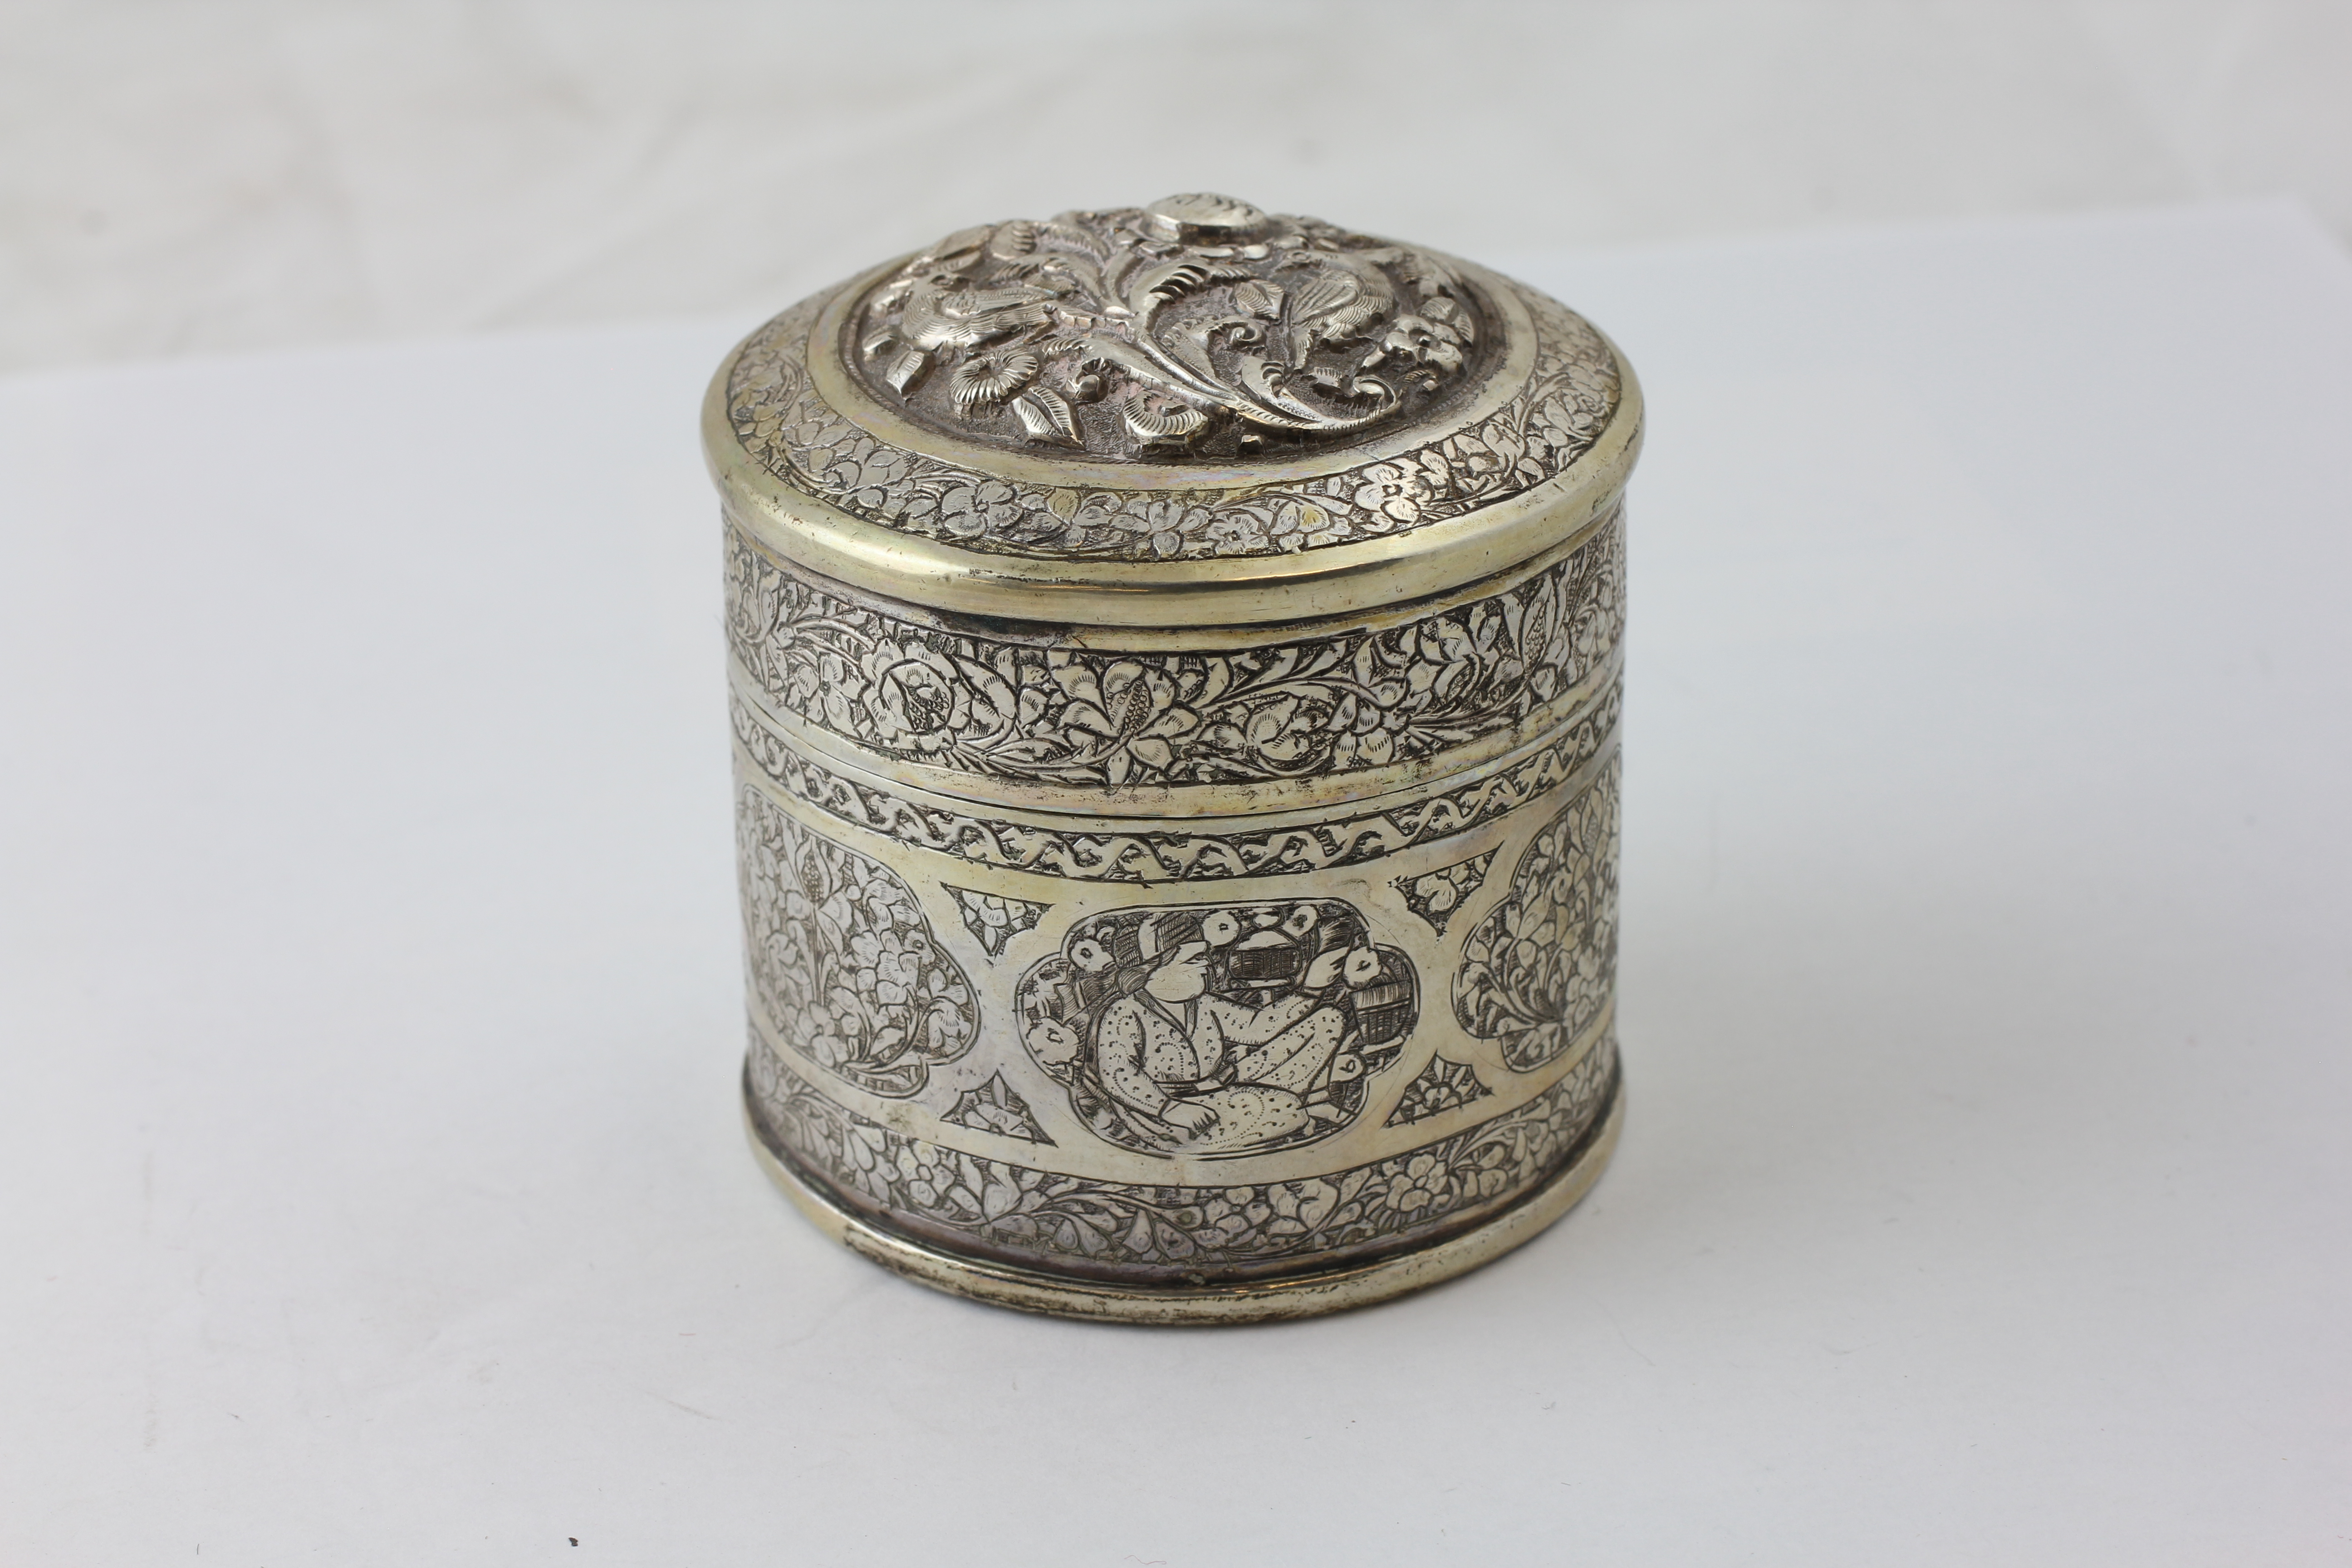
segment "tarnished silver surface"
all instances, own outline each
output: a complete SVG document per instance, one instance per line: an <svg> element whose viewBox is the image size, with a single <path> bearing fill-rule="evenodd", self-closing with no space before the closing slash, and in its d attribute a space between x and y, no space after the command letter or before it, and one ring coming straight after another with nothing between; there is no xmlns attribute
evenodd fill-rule
<svg viewBox="0 0 2352 1568"><path fill-rule="evenodd" d="M812 1215L859 1249L929 1283L1034 1309L1169 1322L1291 1315L1378 1299L1474 1265L1564 1210L1605 1162L1621 1097L1613 1027L1624 480L1639 445L1640 395L1607 341L1562 307L1466 263L1216 197L1188 195L1139 208L976 226L792 309L751 336L714 381L704 428L725 504L739 837L751 1015L746 1106L762 1158Z"/></svg>

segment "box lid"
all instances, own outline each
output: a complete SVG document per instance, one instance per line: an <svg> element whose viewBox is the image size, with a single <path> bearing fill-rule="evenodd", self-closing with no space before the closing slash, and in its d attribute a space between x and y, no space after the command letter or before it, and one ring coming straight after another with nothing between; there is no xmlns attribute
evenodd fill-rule
<svg viewBox="0 0 2352 1568"><path fill-rule="evenodd" d="M1604 514L1622 489L1641 442L1641 394L1614 345L1578 315L1538 292L1458 258L1213 195L1186 194L1147 205L968 227L794 306L753 332L720 368L704 405L704 446L730 515L787 559L849 584L953 612L1104 626L1247 626L1349 613L1473 584L1551 550Z"/></svg>

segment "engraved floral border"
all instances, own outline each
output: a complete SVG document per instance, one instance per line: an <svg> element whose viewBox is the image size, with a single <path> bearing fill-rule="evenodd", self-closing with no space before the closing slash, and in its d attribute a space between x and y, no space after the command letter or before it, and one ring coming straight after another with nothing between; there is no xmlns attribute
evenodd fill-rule
<svg viewBox="0 0 2352 1568"><path fill-rule="evenodd" d="M1545 748L1499 772L1402 806L1297 826L1263 827L1229 833L1131 832L1108 821L1095 830L1040 826L950 808L928 806L837 773L794 750L739 698L730 699L735 736L751 765L783 795L845 823L971 863L1082 880L1125 882L1168 882L1284 875L1368 862L1493 821L1565 782L1602 750L1614 732L1622 707L1622 685L1614 683ZM759 789L746 783L744 809L769 804Z"/></svg>
<svg viewBox="0 0 2352 1568"><path fill-rule="evenodd" d="M1016 1257L1177 1277L1298 1259L1345 1248L1409 1242L1520 1194L1571 1157L1599 1121L1616 1089L1614 1037L1605 1036L1559 1082L1518 1107L1428 1145L1328 1175L1223 1188L1126 1184L1040 1171L944 1147L886 1128L824 1098L783 1065L755 1033L746 1062L746 1079L762 1138L863 1207L877 1209L911 1228Z"/></svg>
<svg viewBox="0 0 2352 1568"><path fill-rule="evenodd" d="M731 426L746 453L782 482L869 521L981 552L1136 560L1271 555L1361 542L1452 519L1528 490L1559 475L1593 446L1618 406L1622 388L1615 356L1588 321L1538 292L1518 289L1534 322L1538 346L1529 380L1506 405L1470 426L1408 452L1318 478L1257 488L1131 491L1032 485L908 450L871 435L832 407L816 389L804 358L811 328L825 299L807 300L772 320L748 342L729 372L728 407Z"/></svg>
<svg viewBox="0 0 2352 1568"><path fill-rule="evenodd" d="M1624 531L1621 512L1566 558L1505 592L1398 626L1234 652L1102 653L935 630L827 592L780 563L731 526L727 529L727 631L739 668L772 707L887 756L983 775L1035 782L1120 785L1267 780L1325 774L1432 756L1517 725L1588 679L1618 646L1624 621Z"/></svg>

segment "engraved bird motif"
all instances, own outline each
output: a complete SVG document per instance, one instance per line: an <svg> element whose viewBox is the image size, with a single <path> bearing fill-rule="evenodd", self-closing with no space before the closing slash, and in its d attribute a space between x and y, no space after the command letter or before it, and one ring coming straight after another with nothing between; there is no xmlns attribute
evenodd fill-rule
<svg viewBox="0 0 2352 1568"><path fill-rule="evenodd" d="M909 343L928 351L948 346L969 348L1002 334L1041 324L1048 318L1045 303L1054 298L1052 290L1030 285L996 288L955 287L962 280L950 279L919 281L907 299L898 331Z"/></svg>
<svg viewBox="0 0 2352 1568"><path fill-rule="evenodd" d="M1317 252L1286 258L1284 267L1318 266L1315 275L1293 289L1290 301L1290 321L1285 345L1287 363L1294 369L1304 365L1307 354L1318 344L1339 342L1354 335L1389 311L1396 302L1393 287L1368 253Z"/></svg>

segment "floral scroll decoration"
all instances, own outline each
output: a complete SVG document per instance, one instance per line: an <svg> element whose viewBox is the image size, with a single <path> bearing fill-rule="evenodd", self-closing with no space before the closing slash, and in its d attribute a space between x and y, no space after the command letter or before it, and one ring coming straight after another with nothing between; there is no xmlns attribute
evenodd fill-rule
<svg viewBox="0 0 2352 1568"><path fill-rule="evenodd" d="M746 1070L761 1137L856 1203L919 1233L1021 1259L1116 1266L1179 1279L1206 1271L1299 1260L1370 1242L1406 1243L1505 1204L1578 1154L1596 1131L1616 1089L1616 1052L1606 1039L1554 1085L1517 1108L1418 1149L1325 1175L1252 1185L1205 1187L1118 1183L1052 1173L961 1152L881 1125L817 1094L754 1037Z"/></svg>
<svg viewBox="0 0 2352 1568"><path fill-rule="evenodd" d="M1538 831L1515 867L1507 896L1469 931L1454 986L1455 1020L1472 1037L1496 1041L1507 1063L1517 1071L1530 1071L1553 1059L1599 1018L1611 994L1616 956L1619 807L1616 764L1613 759L1603 773Z"/></svg>
<svg viewBox="0 0 2352 1568"><path fill-rule="evenodd" d="M955 902L965 927L992 958L1001 957L1008 942L1034 927L1051 908L1049 904L1002 895L992 895L943 883L944 889Z"/></svg>
<svg viewBox="0 0 2352 1568"><path fill-rule="evenodd" d="M871 289L856 316L854 360L876 392L927 422L967 438L1129 459L1252 457L1354 434L1412 409L1458 378L1485 342L1477 300L1453 265L1433 253L1369 239L1311 219L1274 216L1230 198L1191 195L1137 209L1067 212L1046 221L1015 220L956 231Z"/></svg>
<svg viewBox="0 0 2352 1568"><path fill-rule="evenodd" d="M787 310L753 336L733 365L729 383L730 425L748 456L791 486L855 516L904 532L986 552L1117 560L1261 556L1353 543L1454 518L1525 492L1561 473L1591 447L1617 409L1622 384L1613 352L1582 318L1538 294L1519 290L1536 328L1535 361L1528 382L1493 414L1386 458L1352 465L1316 478L1150 491L1027 483L898 446L858 426L819 394L804 356L820 300ZM1006 367L1006 402L969 405L990 410L1008 439L1035 453L1066 449L1060 440L1033 441L1021 398L1054 390L1043 353L1034 380L1012 392L1012 374L1028 373L1025 362ZM1072 404L1079 442L1137 441L1118 403ZM1418 366L1407 387L1424 372L1447 372L1442 333L1387 348L1392 321L1377 345L1388 359L1410 353ZM1223 438L1203 427L1183 454L1208 461ZM1218 427L1235 443L1255 428L1235 416ZM949 423L967 436L974 426L950 409ZM1156 460L1181 449L1156 445L1141 448ZM1268 447L1304 437L1267 435ZM1049 406L1050 428L1070 437Z"/></svg>
<svg viewBox="0 0 2352 1568"><path fill-rule="evenodd" d="M1127 655L1018 643L921 626L818 588L730 530L727 615L730 646L742 670L770 704L870 750L945 769L1027 782L1120 785L1269 780L1366 768L1432 755L1515 726L1579 688L1615 650L1624 614L1623 530L1615 520L1565 560L1504 593L1398 626L1232 653Z"/></svg>
<svg viewBox="0 0 2352 1568"><path fill-rule="evenodd" d="M1393 879L1391 885L1402 894L1409 909L1432 928L1433 931L1442 935L1453 914L1482 886L1495 856L1494 850L1420 876Z"/></svg>
<svg viewBox="0 0 2352 1568"><path fill-rule="evenodd" d="M802 827L751 791L739 795L739 854L751 994L766 1021L794 1050L858 1087L885 1096L909 1097L925 1088L931 1067L962 1057L977 1037L978 1016L973 989L959 965L940 947L910 888L887 868Z"/></svg>
<svg viewBox="0 0 2352 1568"><path fill-rule="evenodd" d="M1455 1062L1435 1056L1410 1085L1383 1125L1391 1127L1408 1125L1434 1117L1490 1096L1492 1092L1478 1078L1475 1068L1466 1064Z"/></svg>
<svg viewBox="0 0 2352 1568"><path fill-rule="evenodd" d="M1016 989L1017 1025L1032 1058L1069 1093L1072 1110L1103 1139L1143 1152L1208 1157L1255 1154L1314 1142L1348 1127L1362 1110L1369 1079L1395 1061L1419 1015L1418 980L1402 951L1375 943L1361 914L1342 900L1122 910L1080 921L1066 935L1061 952L1032 966Z"/></svg>
<svg viewBox="0 0 2352 1568"><path fill-rule="evenodd" d="M941 1118L946 1123L1042 1145L1052 1145L1054 1142L1040 1126L1026 1101L1008 1085L1000 1071L978 1088L966 1090Z"/></svg>
<svg viewBox="0 0 2352 1568"><path fill-rule="evenodd" d="M1311 824L1247 828L1237 832L1123 830L1108 824L1051 827L919 802L834 772L796 751L740 695L730 701L730 716L743 766L782 795L851 827L883 835L899 844L950 856L968 865L1008 868L1084 882L1221 881L1360 865L1499 819L1570 780L1612 743L1622 707L1622 689L1614 683L1542 748L1503 769L1433 796Z"/></svg>

